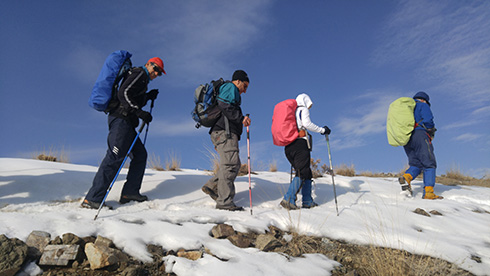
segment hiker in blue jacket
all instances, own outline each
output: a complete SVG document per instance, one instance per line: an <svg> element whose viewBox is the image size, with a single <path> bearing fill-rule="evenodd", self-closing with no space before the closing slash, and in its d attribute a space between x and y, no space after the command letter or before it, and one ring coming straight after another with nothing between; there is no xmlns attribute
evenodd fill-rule
<svg viewBox="0 0 490 276"><path fill-rule="evenodd" d="M159 57L153 57L142 67L131 68L126 78L117 92L117 99L112 99L109 105L110 109L108 117L109 132L107 140L108 148L106 155L101 164L94 178L93 183L84 200L80 206L91 209L98 209L107 191L137 134L135 130L139 123L139 119L142 119L144 123L149 124L152 120L152 114L141 109L150 100L155 100L158 94L158 90L154 89L146 93L150 81L165 73L163 62ZM133 201L142 202L148 200L147 196L139 194L143 177L146 166L147 156L147 152L139 137L133 147L130 154L131 160L127 176L127 180L124 184L119 202L123 204Z"/></svg>
<svg viewBox="0 0 490 276"><path fill-rule="evenodd" d="M203 192L209 195L212 199L216 201L216 208L219 209L233 211L244 211L243 207L236 206L234 202L235 190L234 181L238 174L241 164L239 157L239 147L238 143L243 130L243 126L249 126L251 122L250 118L243 115L241 108L241 94L246 93L249 83L249 79L247 73L242 70L238 70L233 73L232 82L225 82L219 89L219 93L217 99L218 105L221 111L222 115L210 130L211 140L219 156L219 168L217 174L210 179L202 188Z"/></svg>
<svg viewBox="0 0 490 276"><path fill-rule="evenodd" d="M288 190L280 204L284 208L290 210L294 210L298 209L296 202L297 193L301 190L302 194L302 208L312 208L318 206L318 204L314 202L311 194L312 192L312 181L311 158L310 154L311 148L311 139L307 131L315 132L324 135L328 135L332 132L327 126L321 127L314 124L310 119L309 109L312 107L313 103L308 95L303 93L296 97L297 107L295 112L296 122L299 132L299 137L293 142L285 147L285 154L292 167L294 167L296 174L289 186Z"/></svg>
<svg viewBox="0 0 490 276"><path fill-rule="evenodd" d="M436 176L436 169L437 165L432 142L436 130L433 118L434 118L430 108L429 95L422 91L415 94L414 97L416 104L414 111L414 117L416 125L408 143L404 147L407 156L409 160L409 168L403 175L399 177L399 181L402 185L407 183L411 190L410 182L414 179L423 171L423 177L424 189L422 199L441 199L444 197L434 194L434 188Z"/></svg>

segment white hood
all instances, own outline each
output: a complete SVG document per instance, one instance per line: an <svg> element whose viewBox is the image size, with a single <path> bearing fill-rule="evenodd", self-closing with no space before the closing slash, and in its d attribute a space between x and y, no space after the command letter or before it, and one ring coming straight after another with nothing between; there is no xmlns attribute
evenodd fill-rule
<svg viewBox="0 0 490 276"><path fill-rule="evenodd" d="M313 103L308 95L304 93L301 94L300 94L296 97L296 101L298 106L302 106L307 108L309 109L312 105Z"/></svg>
<svg viewBox="0 0 490 276"><path fill-rule="evenodd" d="M312 106L313 103L308 95L304 93L301 94L296 97L296 101L298 106L296 110L296 119L297 125L299 130L305 129L314 132L318 133L322 133L324 132L324 128L318 126L311 122L310 118L310 114L308 109Z"/></svg>

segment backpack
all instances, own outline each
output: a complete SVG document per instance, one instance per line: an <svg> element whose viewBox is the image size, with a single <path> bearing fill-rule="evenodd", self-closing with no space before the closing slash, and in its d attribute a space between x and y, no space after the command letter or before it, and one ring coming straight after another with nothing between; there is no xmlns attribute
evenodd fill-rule
<svg viewBox="0 0 490 276"><path fill-rule="evenodd" d="M280 146L284 146L288 145L294 141L298 138L299 134L296 121L296 114L297 103L295 99L289 99L281 102L275 105L272 118L272 124L271 129L273 140L274 145Z"/></svg>
<svg viewBox="0 0 490 276"><path fill-rule="evenodd" d="M124 50L120 50L112 53L107 57L94 86L89 101L89 106L98 111L102 111L108 113L112 109L118 105L117 97L115 97L120 84L132 67L132 63L130 59L132 54Z"/></svg>
<svg viewBox="0 0 490 276"><path fill-rule="evenodd" d="M192 117L196 123L196 128L199 128L201 126L208 127L212 127L217 121L221 115L221 111L218 106L217 101L217 97L219 93L220 88L225 82L221 77L219 80L215 80L208 83L199 85L195 90L194 99L195 106L191 113Z"/></svg>
<svg viewBox="0 0 490 276"><path fill-rule="evenodd" d="M401 97L391 103L388 110L386 128L387 132L387 136L389 144L396 147L399 146L403 146L407 144L416 125L414 117L414 110L416 103L413 98L405 97Z"/></svg>

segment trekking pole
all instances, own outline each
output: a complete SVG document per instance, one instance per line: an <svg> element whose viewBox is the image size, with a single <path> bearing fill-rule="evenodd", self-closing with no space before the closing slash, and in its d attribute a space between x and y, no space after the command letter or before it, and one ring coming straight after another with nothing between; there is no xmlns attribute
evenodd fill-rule
<svg viewBox="0 0 490 276"><path fill-rule="evenodd" d="M251 216L253 214L252 207L252 201L251 182L251 174L250 150L250 137L249 126L247 126L247 143L248 161L248 172L249 186L249 190L250 208L250 212ZM246 117L249 117L250 114L246 114Z"/></svg>
<svg viewBox="0 0 490 276"><path fill-rule="evenodd" d="M94 218L94 220L96 220L103 206L106 199L116 180L118 176L126 161L130 154L133 147L140 135L146 123L143 123L139 130L128 151L120 167L112 181L112 182L108 188L106 193L102 201Z"/></svg>
<svg viewBox="0 0 490 276"><path fill-rule="evenodd" d="M149 123L148 126L147 126L145 135L143 145L146 145L146 141L149 129ZM152 98L150 109L150 115L151 115L153 107L154 107L154 101Z"/></svg>
<svg viewBox="0 0 490 276"><path fill-rule="evenodd" d="M332 177L333 190L334 192L335 202L337 214L337 216L339 216L338 209L337 199L336 192L335 184L334 179L334 173L332 163L331 154L330 149L329 138L328 134L325 135L327 144L329 158L330 166L330 170Z"/></svg>

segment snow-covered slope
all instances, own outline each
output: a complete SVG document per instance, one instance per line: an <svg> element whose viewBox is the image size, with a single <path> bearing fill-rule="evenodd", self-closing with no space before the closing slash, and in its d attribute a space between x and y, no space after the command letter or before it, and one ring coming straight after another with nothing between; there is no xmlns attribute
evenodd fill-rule
<svg viewBox="0 0 490 276"><path fill-rule="evenodd" d="M210 237L209 232L216 223L228 223L238 231L249 231L264 232L270 224L285 230L292 230L302 234L321 236L362 244L373 244L407 250L413 253L424 254L444 259L478 275L490 274L490 189L479 187L436 185L436 192L444 196L444 200L433 201L421 199L421 181L413 181L414 199L400 193L399 183L394 179L335 176L339 217L336 213L331 176L315 179L314 198L320 206L313 209L288 212L278 206L291 178L287 172L259 172L252 176L253 215L250 214L248 183L248 176L237 177L235 204L246 207L245 212L232 212L214 209L214 201L199 190L210 177L207 172L185 169L175 172L147 170L141 192L150 198L148 202L119 205L118 200L127 170L122 171L109 196L107 203L114 206L114 210L102 209L98 219L94 221L96 211L80 208L80 202L91 185L97 167L22 159L0 158L0 234L25 240L32 230L44 230L55 236L70 232L80 236L101 235L112 239L118 247L135 257L145 261L151 261L150 254L146 250L146 244L158 244L168 250L209 248L213 254L228 261L224 262L217 258L207 254L196 262L173 256L167 258L168 268L179 275L295 275L326 275L337 263L321 255L309 255L304 258L289 259L280 254L262 252L253 248L241 249L232 245L228 240L218 240ZM443 215L427 217L412 213L416 208L439 211ZM481 263L472 260L472 256L481 257Z"/></svg>

